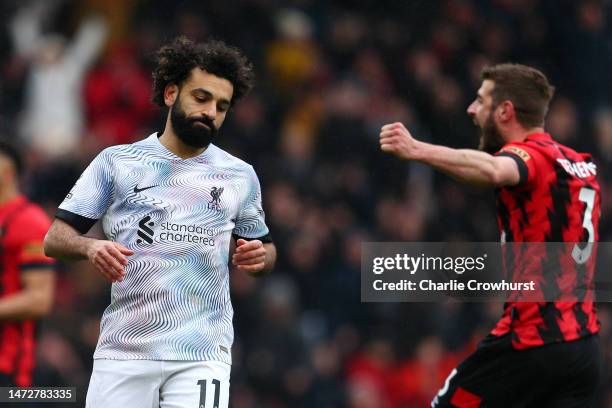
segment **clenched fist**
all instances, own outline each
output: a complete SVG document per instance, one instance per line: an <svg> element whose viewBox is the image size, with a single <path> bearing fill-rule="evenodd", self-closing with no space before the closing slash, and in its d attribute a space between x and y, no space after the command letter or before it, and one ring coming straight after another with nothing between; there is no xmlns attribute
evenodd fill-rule
<svg viewBox="0 0 612 408"><path fill-rule="evenodd" d="M266 248L260 240L255 240L247 241L243 239L238 239L236 242L236 250L232 257L232 263L240 270L246 271L250 273L257 273L264 269L266 256Z"/></svg>
<svg viewBox="0 0 612 408"><path fill-rule="evenodd" d="M406 160L413 160L417 159L418 146L419 142L413 138L410 133L402 123L398 122L385 125L381 128L380 137L380 145L383 152L391 153L400 158Z"/></svg>

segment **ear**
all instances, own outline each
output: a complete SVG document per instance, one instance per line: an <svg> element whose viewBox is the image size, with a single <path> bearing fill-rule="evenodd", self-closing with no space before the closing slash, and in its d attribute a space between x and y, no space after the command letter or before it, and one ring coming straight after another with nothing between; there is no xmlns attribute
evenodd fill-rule
<svg viewBox="0 0 612 408"><path fill-rule="evenodd" d="M505 101L500 103L497 109L498 113L498 118L501 123L506 123L512 120L515 116L515 111L513 103L510 101Z"/></svg>
<svg viewBox="0 0 612 408"><path fill-rule="evenodd" d="M18 176L17 170L11 160L0 154L0 180L2 180L2 184L8 184L12 180L17 180Z"/></svg>
<svg viewBox="0 0 612 408"><path fill-rule="evenodd" d="M179 92L179 89L177 85L173 83L168 83L170 84L167 84L164 90L164 100L165 104L167 107L171 107L175 102Z"/></svg>

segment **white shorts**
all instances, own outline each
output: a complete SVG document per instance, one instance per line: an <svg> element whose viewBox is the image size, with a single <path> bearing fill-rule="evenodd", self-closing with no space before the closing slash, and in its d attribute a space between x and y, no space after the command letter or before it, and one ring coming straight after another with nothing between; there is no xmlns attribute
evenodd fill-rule
<svg viewBox="0 0 612 408"><path fill-rule="evenodd" d="M86 400L86 408L106 408L110 407L131 408L228 408L229 388L231 366L225 363L216 361L164 361L142 360L118 360L96 359L94 363Z"/></svg>

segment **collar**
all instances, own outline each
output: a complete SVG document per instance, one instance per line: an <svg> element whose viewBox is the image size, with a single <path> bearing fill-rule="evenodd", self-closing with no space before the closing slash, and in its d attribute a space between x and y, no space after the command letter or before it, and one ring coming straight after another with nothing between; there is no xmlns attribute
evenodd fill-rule
<svg viewBox="0 0 612 408"><path fill-rule="evenodd" d="M532 140L535 141L551 141L552 139L551 135L545 132L539 132L537 133L528 134L524 141Z"/></svg>
<svg viewBox="0 0 612 408"><path fill-rule="evenodd" d="M211 143L203 152L196 156L186 159L181 158L171 151L159 141L159 136L161 136L158 131L149 136L149 141L154 145L156 149L160 152L166 157L172 160L177 161L188 161L205 162L210 161L212 154L212 147L215 146Z"/></svg>

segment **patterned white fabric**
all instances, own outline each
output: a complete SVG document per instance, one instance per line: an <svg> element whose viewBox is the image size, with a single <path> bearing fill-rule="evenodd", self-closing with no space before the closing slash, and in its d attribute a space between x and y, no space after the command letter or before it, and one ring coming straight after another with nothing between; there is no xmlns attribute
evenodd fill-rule
<svg viewBox="0 0 612 408"><path fill-rule="evenodd" d="M232 326L233 309L230 301L228 261L231 234L246 238L259 238L268 235L262 208L259 181L252 167L211 144L201 155L184 161L165 148L154 134L134 144L110 147L101 152L84 172L60 207L58 211L92 220L101 219L103 230L107 237L133 250L135 254L129 258L124 281L113 284L110 303L102 317L101 332L94 359L213 360L231 364Z"/></svg>

